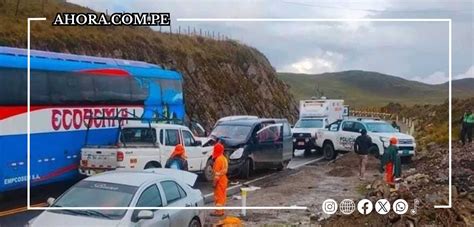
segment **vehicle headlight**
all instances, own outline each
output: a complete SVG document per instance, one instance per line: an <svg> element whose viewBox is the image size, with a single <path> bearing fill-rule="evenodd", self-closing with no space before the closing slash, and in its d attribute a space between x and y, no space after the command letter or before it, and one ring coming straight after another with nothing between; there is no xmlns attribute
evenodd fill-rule
<svg viewBox="0 0 474 227"><path fill-rule="evenodd" d="M381 137L383 136L379 137L380 141L382 142L384 147L388 147L389 145L389 140L391 140L387 137Z"/></svg>
<svg viewBox="0 0 474 227"><path fill-rule="evenodd" d="M241 158L243 154L244 148L239 148L233 152L230 156L229 158L232 159L239 159Z"/></svg>
<svg viewBox="0 0 474 227"><path fill-rule="evenodd" d="M305 138L305 142L309 142L310 139L309 138Z"/></svg>
<svg viewBox="0 0 474 227"><path fill-rule="evenodd" d="M293 142L296 142L296 138L293 138Z"/></svg>

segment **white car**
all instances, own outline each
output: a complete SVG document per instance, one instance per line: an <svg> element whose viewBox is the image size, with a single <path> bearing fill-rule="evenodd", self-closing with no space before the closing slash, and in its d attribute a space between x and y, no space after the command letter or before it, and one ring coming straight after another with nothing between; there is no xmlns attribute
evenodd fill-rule
<svg viewBox="0 0 474 227"><path fill-rule="evenodd" d="M390 124L384 121L375 119L368 119L356 118L354 119L350 119L337 121L331 124L324 130L320 130L317 135L316 143L318 147L321 147L325 158L329 160L334 159L339 151L346 152L353 151L356 138L359 136L362 129L366 129L372 140L373 145L369 148L369 152L377 157L383 154L385 148L389 146L389 140L391 137L395 137L399 140L397 146L399 155L403 158L411 159L415 154L416 145L414 137L406 134L400 133L397 129L393 128Z"/></svg>
<svg viewBox="0 0 474 227"><path fill-rule="evenodd" d="M200 207L204 205L204 199L200 191L192 188L197 178L196 174L178 170L168 169L153 169L139 172L119 171L112 171L89 177L77 183L55 200L51 198L47 200L51 207L65 207L64 209L43 211L40 215L29 221L28 225L41 227L46 226L57 227L70 226L113 226L120 227L139 226L143 227L154 226L166 227L171 226L185 226L196 227L204 225L203 211L198 209L162 209L142 210L138 209L108 210L77 210L67 209L67 207L165 207Z"/></svg>
<svg viewBox="0 0 474 227"><path fill-rule="evenodd" d="M188 128L182 125L166 124L157 124L153 123L149 124L140 122L131 122L122 128L118 136L117 145L109 146L87 146L81 149L81 159L79 167L79 172L84 175L90 176L102 172L112 170L133 170L140 171L144 169L164 167L176 145L181 143L185 147L189 171L203 174L204 178L208 180L212 180L212 169L211 164L212 147L208 146L202 146L202 141L196 139Z"/></svg>

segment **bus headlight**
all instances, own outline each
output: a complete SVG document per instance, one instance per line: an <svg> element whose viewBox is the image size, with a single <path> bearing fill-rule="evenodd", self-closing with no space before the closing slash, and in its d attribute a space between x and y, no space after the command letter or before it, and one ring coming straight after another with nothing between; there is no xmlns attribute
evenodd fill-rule
<svg viewBox="0 0 474 227"><path fill-rule="evenodd" d="M229 158L232 159L239 159L241 158L243 154L244 148L239 148L233 152L230 156Z"/></svg>

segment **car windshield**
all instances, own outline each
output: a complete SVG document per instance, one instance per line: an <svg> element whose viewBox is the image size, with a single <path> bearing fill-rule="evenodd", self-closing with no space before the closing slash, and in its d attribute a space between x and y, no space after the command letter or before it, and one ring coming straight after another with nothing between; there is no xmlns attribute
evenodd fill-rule
<svg viewBox="0 0 474 227"><path fill-rule="evenodd" d="M226 139L230 139L240 141L245 141L249 134L250 134L251 128L250 126L232 125L217 125L211 133L211 136L218 137Z"/></svg>
<svg viewBox="0 0 474 227"><path fill-rule="evenodd" d="M53 203L53 207L128 207L138 187L126 185L93 181L81 181L72 187ZM66 208L63 210L54 210L51 212L57 212L66 213L74 215L90 216L99 218L114 219L119 219L123 217L127 210L69 210Z"/></svg>
<svg viewBox="0 0 474 227"><path fill-rule="evenodd" d="M155 143L156 141L156 133L155 129L146 127L140 128L142 127L138 127L136 128L123 128L121 132L121 137L120 139L122 143Z"/></svg>
<svg viewBox="0 0 474 227"><path fill-rule="evenodd" d="M379 122L377 123L366 123L367 129L368 131L373 132L379 132L386 133L399 132L389 124L387 123Z"/></svg>
<svg viewBox="0 0 474 227"><path fill-rule="evenodd" d="M300 119L295 125L294 127L297 128L323 128L323 119Z"/></svg>

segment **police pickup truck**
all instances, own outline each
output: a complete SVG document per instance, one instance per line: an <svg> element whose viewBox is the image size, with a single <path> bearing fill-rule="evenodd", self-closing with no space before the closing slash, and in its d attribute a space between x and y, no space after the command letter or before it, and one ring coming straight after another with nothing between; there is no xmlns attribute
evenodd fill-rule
<svg viewBox="0 0 474 227"><path fill-rule="evenodd" d="M362 129L366 129L372 140L372 145L369 149L369 153L377 157L383 155L384 149L389 146L389 139L395 136L398 140L397 148L401 157L409 161L415 153L416 144L414 137L406 134L400 133L397 129L393 128L390 124L384 121L376 119L371 119L355 118L353 119L339 120L331 124L324 130L318 131L316 142L317 146L321 147L324 155L325 159L330 160L335 158L339 152L348 152L354 150L355 139L359 136Z"/></svg>
<svg viewBox="0 0 474 227"><path fill-rule="evenodd" d="M89 145L81 149L81 159L79 167L79 172L84 175L90 176L102 172L112 170L135 170L140 171L144 169L164 167L166 162L177 144L181 144L185 147L187 158L189 171L201 173L206 180L212 180L212 170L211 163L212 147L203 147L202 142L196 139L187 127L181 125L132 122L122 127L119 133L116 146L93 146Z"/></svg>

